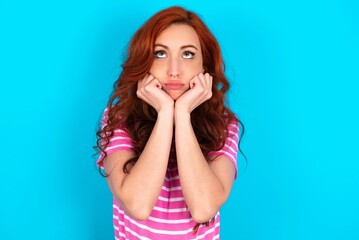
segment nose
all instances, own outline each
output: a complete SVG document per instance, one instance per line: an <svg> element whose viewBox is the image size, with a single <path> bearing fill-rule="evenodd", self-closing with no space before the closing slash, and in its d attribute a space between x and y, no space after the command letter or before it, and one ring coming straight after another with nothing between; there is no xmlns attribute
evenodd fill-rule
<svg viewBox="0 0 359 240"><path fill-rule="evenodd" d="M170 60L169 58L168 69L168 75L171 77L176 77L180 76L180 70L181 66L180 65L180 61L176 58L171 58Z"/></svg>

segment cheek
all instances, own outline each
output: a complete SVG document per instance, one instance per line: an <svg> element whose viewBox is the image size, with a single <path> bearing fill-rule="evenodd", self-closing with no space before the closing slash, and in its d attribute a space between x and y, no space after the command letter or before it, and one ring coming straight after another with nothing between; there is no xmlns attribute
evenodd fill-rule
<svg viewBox="0 0 359 240"><path fill-rule="evenodd" d="M194 60L193 58L193 61L187 62L185 62L186 66L188 72L190 72L194 75L196 75L202 72L203 70L203 61L202 56L196 56Z"/></svg>
<svg viewBox="0 0 359 240"><path fill-rule="evenodd" d="M161 68L158 66L159 65L154 62L151 67L150 69L150 73L152 74L158 72Z"/></svg>
<svg viewBox="0 0 359 240"><path fill-rule="evenodd" d="M183 68L183 75L187 78L191 78L191 79L196 75L197 75L202 72L203 72L203 68L202 64L194 63L190 64L186 64Z"/></svg>
<svg viewBox="0 0 359 240"><path fill-rule="evenodd" d="M156 78L161 81L165 76L166 72L165 71L165 67L162 65L157 63L153 63L150 69L149 73L153 75Z"/></svg>

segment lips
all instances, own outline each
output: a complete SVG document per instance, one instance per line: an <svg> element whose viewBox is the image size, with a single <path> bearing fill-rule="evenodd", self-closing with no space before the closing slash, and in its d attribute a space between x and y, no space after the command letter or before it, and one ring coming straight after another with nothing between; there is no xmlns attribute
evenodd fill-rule
<svg viewBox="0 0 359 240"><path fill-rule="evenodd" d="M169 83L165 84L166 88L172 90L177 90L182 89L185 85L186 84L179 83L173 82L175 83Z"/></svg>

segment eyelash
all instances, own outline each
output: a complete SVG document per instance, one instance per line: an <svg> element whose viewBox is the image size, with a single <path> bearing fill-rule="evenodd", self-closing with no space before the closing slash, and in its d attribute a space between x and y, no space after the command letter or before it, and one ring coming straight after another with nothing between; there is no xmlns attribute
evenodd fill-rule
<svg viewBox="0 0 359 240"><path fill-rule="evenodd" d="M190 59L194 58L195 54L194 52L189 51L185 51L183 54L183 55L188 54L189 54L192 56L187 58L185 56L185 59ZM161 53L166 54L165 51L161 50L158 50L154 52L155 59L156 58L162 58L164 57L159 57L158 54Z"/></svg>
<svg viewBox="0 0 359 240"><path fill-rule="evenodd" d="M158 57L158 54L161 53L166 53L162 50L157 50L159 51L155 51L154 54L155 58L161 58L163 57Z"/></svg>
<svg viewBox="0 0 359 240"><path fill-rule="evenodd" d="M191 54L191 55L190 59L194 58L195 54L194 52L189 51L185 51L184 54Z"/></svg>

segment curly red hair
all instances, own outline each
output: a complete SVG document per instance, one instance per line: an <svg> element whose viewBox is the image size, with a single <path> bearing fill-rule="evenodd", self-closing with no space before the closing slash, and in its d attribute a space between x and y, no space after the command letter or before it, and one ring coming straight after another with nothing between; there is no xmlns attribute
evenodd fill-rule
<svg viewBox="0 0 359 240"><path fill-rule="evenodd" d="M108 102L108 120L107 124L97 132L98 139L96 148L106 157L105 147L107 147L115 129L120 127L125 129L133 140L135 157L127 161L123 167L123 172L128 173L128 164L135 164L138 158L142 152L148 140L157 119L157 113L154 108L136 96L138 81L143 78L149 71L154 60L154 44L157 37L160 33L172 24L185 24L194 28L198 35L202 50L204 70L213 76L212 97L194 110L191 114L191 120L194 131L204 156L207 156L209 152L221 149L224 145L225 140L228 134L227 129L228 124L233 121L239 121L236 117L225 105L225 94L229 88L229 83L224 74L224 65L219 45L216 39L201 19L194 13L179 7L171 7L157 13L146 22L142 26L134 35L131 41L128 49L127 58L122 65L123 69L118 79L115 83L113 92Z"/></svg>

